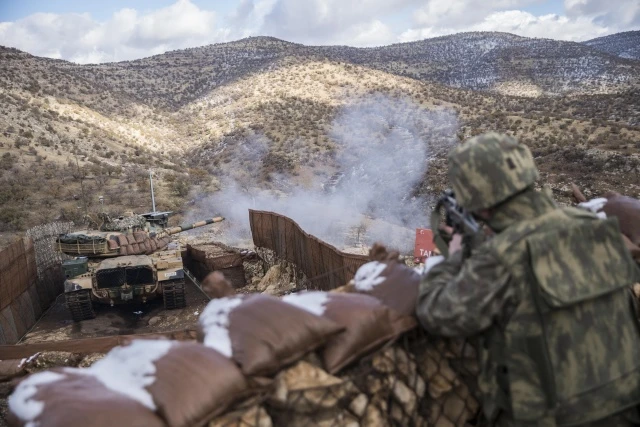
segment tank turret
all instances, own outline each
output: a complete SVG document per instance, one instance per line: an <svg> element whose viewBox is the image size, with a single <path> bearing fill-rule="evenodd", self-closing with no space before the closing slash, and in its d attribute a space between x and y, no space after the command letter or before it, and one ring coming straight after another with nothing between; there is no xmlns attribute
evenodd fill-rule
<svg viewBox="0 0 640 427"><path fill-rule="evenodd" d="M189 224L168 228L163 228L166 223L166 213L156 218L145 216L150 214L135 215L114 220L105 221L101 226L101 230L86 230L63 234L56 239L56 246L59 251L71 256L85 256L91 258L104 258L131 255L151 254L155 251L164 249L170 241L169 235L223 221L224 217L216 217Z"/></svg>

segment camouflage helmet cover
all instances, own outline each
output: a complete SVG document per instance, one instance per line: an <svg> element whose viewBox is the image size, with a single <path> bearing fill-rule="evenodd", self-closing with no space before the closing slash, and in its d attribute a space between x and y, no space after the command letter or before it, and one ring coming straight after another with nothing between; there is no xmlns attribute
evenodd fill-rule
<svg viewBox="0 0 640 427"><path fill-rule="evenodd" d="M503 134L493 133L486 133L471 138L464 143L457 146L449 153L449 179L459 204L471 212L489 208L494 206L532 185L538 179L538 171L530 151L526 146L517 142L515 138Z"/></svg>

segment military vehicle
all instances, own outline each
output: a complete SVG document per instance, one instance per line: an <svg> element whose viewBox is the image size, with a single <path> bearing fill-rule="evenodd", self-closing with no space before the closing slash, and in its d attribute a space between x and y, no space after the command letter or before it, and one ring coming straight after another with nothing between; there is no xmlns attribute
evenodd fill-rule
<svg viewBox="0 0 640 427"><path fill-rule="evenodd" d="M66 278L64 285L65 299L73 320L78 321L95 318L93 302L113 305L135 302L145 303L150 300L161 296L166 309L182 308L186 305L185 296L184 274L180 245L171 241L171 235L225 220L221 216L178 227L167 227L167 221L171 212L153 212L146 214L136 215L131 214L114 220L103 214L98 230L87 230L63 234L56 239L57 250L75 258L63 261L62 268Z"/></svg>

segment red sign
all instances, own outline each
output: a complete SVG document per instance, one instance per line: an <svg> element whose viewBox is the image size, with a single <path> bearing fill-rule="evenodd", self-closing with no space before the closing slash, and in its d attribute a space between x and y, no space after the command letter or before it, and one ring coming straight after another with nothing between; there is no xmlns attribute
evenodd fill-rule
<svg viewBox="0 0 640 427"><path fill-rule="evenodd" d="M415 262L420 263L425 261L429 257L435 254L436 246L433 241L433 233L431 229L418 228L416 231L416 235L414 253L414 258Z"/></svg>

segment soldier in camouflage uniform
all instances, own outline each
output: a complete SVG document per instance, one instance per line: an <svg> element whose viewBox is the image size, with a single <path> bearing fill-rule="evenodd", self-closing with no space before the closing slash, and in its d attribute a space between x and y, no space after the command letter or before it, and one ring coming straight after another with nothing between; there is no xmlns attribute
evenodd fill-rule
<svg viewBox="0 0 640 427"><path fill-rule="evenodd" d="M459 204L484 222L494 234L473 247L467 259L452 242L448 258L434 267L423 277L416 313L425 329L435 335L454 337L479 336L480 375L479 382L484 414L491 424L502 426L638 426L637 406L640 401L640 329L635 314L635 302L628 287L640 279L640 272L625 248L615 219L601 220L589 212L571 208L559 208L548 193L533 190L538 173L529 149L509 136L490 133L475 137L455 148L449 156L449 178Z"/></svg>

